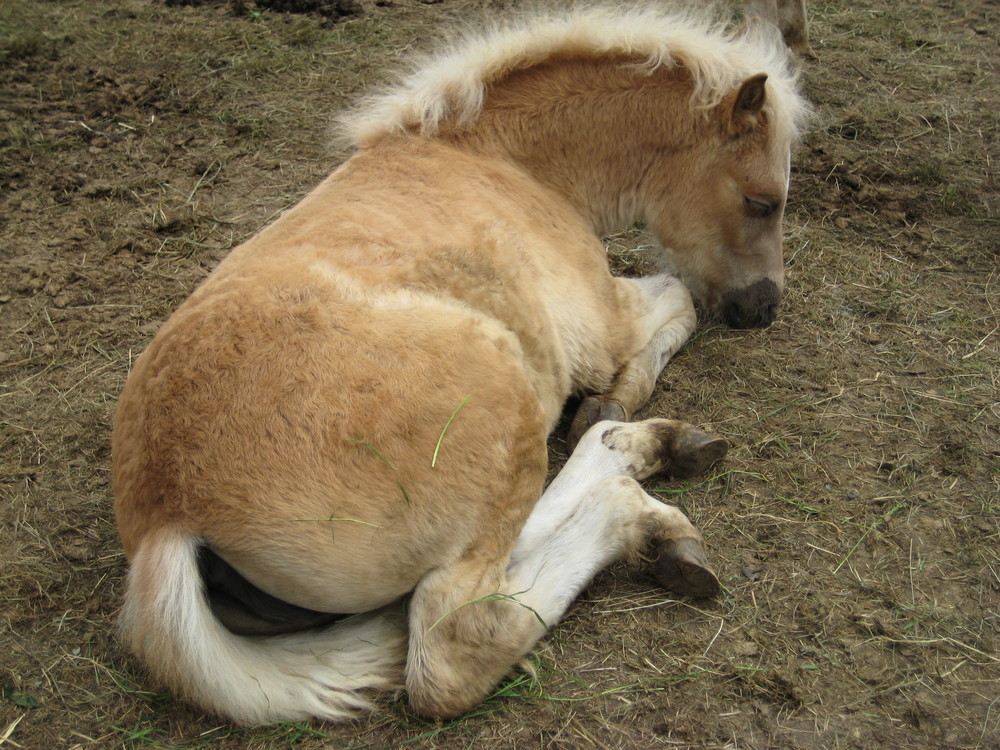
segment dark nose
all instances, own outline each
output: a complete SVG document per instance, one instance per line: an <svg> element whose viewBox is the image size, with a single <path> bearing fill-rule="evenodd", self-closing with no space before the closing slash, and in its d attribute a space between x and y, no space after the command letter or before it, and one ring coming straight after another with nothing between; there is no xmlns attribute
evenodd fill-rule
<svg viewBox="0 0 1000 750"><path fill-rule="evenodd" d="M780 290L774 282L768 279L763 279L747 287L727 292L723 298L722 315L727 324L734 328L757 328L769 326L775 318L780 299Z"/></svg>

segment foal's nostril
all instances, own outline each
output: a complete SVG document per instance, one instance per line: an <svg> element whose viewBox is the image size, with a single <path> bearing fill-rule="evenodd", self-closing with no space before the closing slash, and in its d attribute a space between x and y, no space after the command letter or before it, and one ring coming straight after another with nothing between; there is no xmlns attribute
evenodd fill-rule
<svg viewBox="0 0 1000 750"><path fill-rule="evenodd" d="M734 328L753 328L766 327L774 321L780 300L780 292L776 284L772 281L764 279L742 289L732 290L724 295L722 313L727 324Z"/></svg>

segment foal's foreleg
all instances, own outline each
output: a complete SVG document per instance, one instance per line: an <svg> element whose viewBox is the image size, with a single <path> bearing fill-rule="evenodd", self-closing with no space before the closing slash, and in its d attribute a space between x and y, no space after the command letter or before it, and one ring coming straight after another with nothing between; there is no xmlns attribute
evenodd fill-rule
<svg viewBox="0 0 1000 750"><path fill-rule="evenodd" d="M655 388L657 379L670 359L683 345L695 330L697 319L692 299L688 290L678 279L668 274L620 281L637 289L640 299L646 303L645 315L636 322L637 327L645 331L646 345L621 367L610 390L604 397L618 402L625 411L625 420L631 419L636 410L646 403Z"/></svg>
<svg viewBox="0 0 1000 750"><path fill-rule="evenodd" d="M607 393L586 397L579 407L569 431L567 443L571 452L586 431L597 422L604 420L627 421L651 397L659 376L669 360L689 338L696 326L696 315L689 292L680 281L668 274L637 279L620 279L620 283L632 285L645 312L635 323L647 338L647 344L622 366ZM703 434L703 444L698 452L700 458L686 463L678 461L674 473L686 476L698 475L711 463L724 457L727 446L723 440Z"/></svg>
<svg viewBox="0 0 1000 750"><path fill-rule="evenodd" d="M665 420L651 420L632 424L608 423L588 433L562 471L538 501L505 561L488 561L478 558L475 544L461 561L428 574L418 587L410 604L410 639L406 681L412 707L425 715L444 717L457 715L479 702L544 633L561 618L572 601L598 571L614 560L650 553L655 573L668 588L688 595L709 596L718 592L718 582L706 562L699 532L681 512L648 496L635 481L670 466L691 425Z"/></svg>

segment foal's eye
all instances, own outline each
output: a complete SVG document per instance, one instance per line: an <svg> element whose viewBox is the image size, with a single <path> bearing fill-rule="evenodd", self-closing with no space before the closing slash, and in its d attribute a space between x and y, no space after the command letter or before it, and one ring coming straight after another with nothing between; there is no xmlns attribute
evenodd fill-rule
<svg viewBox="0 0 1000 750"><path fill-rule="evenodd" d="M753 218L764 218L772 214L776 211L779 204L778 200L771 199L760 197L744 197L744 211L747 216Z"/></svg>

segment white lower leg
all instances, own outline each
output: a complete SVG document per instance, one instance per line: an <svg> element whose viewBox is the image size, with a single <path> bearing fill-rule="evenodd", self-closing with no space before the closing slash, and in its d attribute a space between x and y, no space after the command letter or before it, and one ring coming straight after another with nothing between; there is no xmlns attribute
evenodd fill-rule
<svg viewBox="0 0 1000 750"><path fill-rule="evenodd" d="M599 571L616 560L640 556L656 542L667 539L688 538L700 541L701 535L679 509L662 504L644 492L633 478L619 475L604 477L585 487L564 487L546 498L547 502L541 513L532 514L516 544L507 571L507 583L519 602L528 607L549 627L556 623L579 593Z"/></svg>
<svg viewBox="0 0 1000 750"><path fill-rule="evenodd" d="M598 571L614 560L641 552L651 540L685 537L701 540L700 534L678 509L660 503L643 491L633 477L644 478L661 468L674 431L681 423L664 420L648 420L635 423L603 422L586 433L565 466L538 501L515 544L507 571L508 583L541 608L539 614L549 626L561 616L571 601Z"/></svg>

